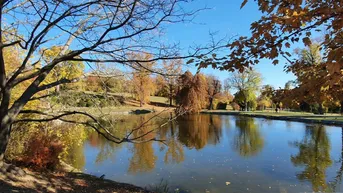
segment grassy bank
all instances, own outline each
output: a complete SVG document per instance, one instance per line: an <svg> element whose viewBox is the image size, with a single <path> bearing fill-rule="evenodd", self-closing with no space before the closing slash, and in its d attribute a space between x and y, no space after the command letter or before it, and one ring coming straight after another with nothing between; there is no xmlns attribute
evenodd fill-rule
<svg viewBox="0 0 343 193"><path fill-rule="evenodd" d="M336 114L314 115L316 114L301 112L293 112L283 111L276 113L277 112L265 111L241 112L237 111L217 110L205 110L201 112L204 113L209 114L230 115L245 116L263 118L281 120L293 121L309 123L317 123L321 124L339 126L343 126L343 116Z"/></svg>

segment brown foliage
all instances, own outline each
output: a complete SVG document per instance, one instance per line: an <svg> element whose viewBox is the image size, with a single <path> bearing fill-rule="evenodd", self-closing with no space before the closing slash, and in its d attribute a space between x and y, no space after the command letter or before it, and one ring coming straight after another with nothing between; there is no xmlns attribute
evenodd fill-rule
<svg viewBox="0 0 343 193"><path fill-rule="evenodd" d="M182 87L179 93L178 94L178 99L179 105L183 107L186 110L190 112L198 112L202 109L206 107L207 103L207 99L208 95L207 90L207 84L205 76L201 74L196 74L194 77L191 72L187 71L182 75L180 79L181 87Z"/></svg>

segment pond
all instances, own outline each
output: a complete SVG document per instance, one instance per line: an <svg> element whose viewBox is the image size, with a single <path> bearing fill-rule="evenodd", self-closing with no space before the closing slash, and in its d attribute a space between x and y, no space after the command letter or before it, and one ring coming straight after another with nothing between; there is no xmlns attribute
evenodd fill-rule
<svg viewBox="0 0 343 193"><path fill-rule="evenodd" d="M85 172L99 176L104 174L106 179L134 184L143 187L157 187L161 184L168 186L170 192L209 192L213 193L222 192L303 192L322 191L331 192L343 190L341 184L343 171L342 154L342 128L336 127L247 117L220 115L205 115L201 114L179 117L176 122L170 123L155 133L152 133L144 137L163 139L167 145L159 142L150 142L142 144L132 144L128 143L117 145L107 141L95 133L91 133L84 145L74 152L79 161L74 164ZM132 115L116 124L114 130L121 133L128 129L136 127L149 118L149 115ZM160 120L156 120L132 135L138 136L158 124Z"/></svg>

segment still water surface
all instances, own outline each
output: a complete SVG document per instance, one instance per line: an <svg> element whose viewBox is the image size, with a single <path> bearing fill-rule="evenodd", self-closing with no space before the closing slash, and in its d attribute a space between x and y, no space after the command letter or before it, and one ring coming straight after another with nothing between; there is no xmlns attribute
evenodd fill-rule
<svg viewBox="0 0 343 193"><path fill-rule="evenodd" d="M157 142L152 142L141 144L126 144L116 145L103 139L95 133L91 133L85 143L79 151L83 160L77 166L87 173L98 175L105 174L105 178L121 182L131 183L143 187L155 186L162 181L168 184L170 190L177 189L181 192L204 192L208 191L212 193L231 192L316 192L323 191L328 192L343 191L343 187L341 184L343 171L342 156L342 128L293 122L244 117L212 115L189 115L178 119L176 123L172 123L155 133L149 134L146 138L157 138L166 140L167 145ZM114 132L125 135L125 129L133 128L148 119L149 115L133 115L115 125ZM163 120L155 120L152 124L133 134L138 136L159 124Z"/></svg>

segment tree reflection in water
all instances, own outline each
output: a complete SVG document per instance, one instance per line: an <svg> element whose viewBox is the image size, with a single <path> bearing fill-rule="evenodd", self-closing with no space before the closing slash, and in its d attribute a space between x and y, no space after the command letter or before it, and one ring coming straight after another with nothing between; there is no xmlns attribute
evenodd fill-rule
<svg viewBox="0 0 343 193"><path fill-rule="evenodd" d="M179 131L179 139L183 144L189 148L201 149L208 144L212 144L214 145L219 143L222 135L222 120L220 116L199 114L200 115L186 115L178 119Z"/></svg>
<svg viewBox="0 0 343 193"><path fill-rule="evenodd" d="M343 171L343 128L342 126L341 133L341 152L339 160L340 166L340 167L337 171L336 175L333 181L330 182L330 187L332 191L340 191L339 190L339 189L337 190L337 186L340 187L337 185L341 185L342 181Z"/></svg>
<svg viewBox="0 0 343 193"><path fill-rule="evenodd" d="M262 134L261 134L258 126L255 122L255 118L245 117L237 117L236 120L236 126L238 130L237 133L234 138L234 149L239 152L240 155L246 157L257 155L263 148L264 146L264 140Z"/></svg>
<svg viewBox="0 0 343 193"><path fill-rule="evenodd" d="M184 151L182 143L180 143L177 137L179 132L177 123L176 122L172 122L168 125L171 127L165 127L160 130L160 138L166 141L167 147L168 148L166 152L164 157L164 161L166 164L171 163L180 163L184 161ZM171 119L173 115L171 113L170 115ZM164 146L161 147L165 147L165 144Z"/></svg>
<svg viewBox="0 0 343 193"><path fill-rule="evenodd" d="M326 169L332 165L332 161L330 157L330 152L331 148L329 138L326 131L325 127L322 125L315 125L311 126L306 126L305 135L302 141L297 141L291 144L300 149L297 155L291 156L291 162L296 166L306 166L303 172L297 174L297 178L301 181L307 181L311 183L313 191L317 192L322 191L329 191L329 187L326 181Z"/></svg>
<svg viewBox="0 0 343 193"><path fill-rule="evenodd" d="M153 143L154 142L147 142L143 143L133 144L132 152L133 154L131 159L130 160L128 172L131 173L139 173L152 171L155 167L155 162L156 164L157 157L154 152ZM143 141L151 139L156 137L156 133L155 132L148 133L150 130L154 128L158 125L156 118L155 120L153 120L148 124L133 132L133 137L137 137L144 135L142 138ZM150 117L144 116L140 116L138 122L137 126L141 125ZM143 134L149 133L146 135Z"/></svg>
<svg viewBox="0 0 343 193"><path fill-rule="evenodd" d="M161 151L165 150L164 161L166 164L173 163L181 163L185 160L184 147L200 149L209 144L218 144L222 135L222 117L215 115L203 115L186 115L178 118L176 122L172 122L155 132L153 132L145 136L142 140L147 140L155 137L164 140L166 144L159 143ZM157 156L155 155L154 142L148 142L144 143L134 144L130 147L133 154L129 161L128 173L139 173L152 171L155 167ZM99 152L96 159L96 163L101 163L108 159L113 159L117 150L118 150L124 145L111 143L101 136L94 132L89 135L89 141L90 145L98 148ZM115 123L111 123L111 132L117 132L117 135L123 136L127 132L126 128L133 128L137 127L149 119L153 115L133 115L120 120ZM153 128L165 122L165 118L171 116L166 114L160 119L153 119L149 124L134 132L133 137L140 136Z"/></svg>

